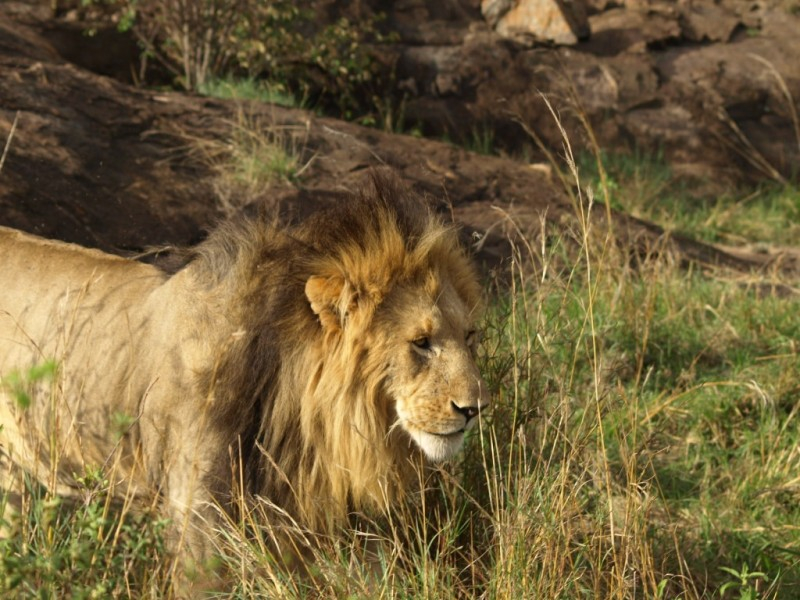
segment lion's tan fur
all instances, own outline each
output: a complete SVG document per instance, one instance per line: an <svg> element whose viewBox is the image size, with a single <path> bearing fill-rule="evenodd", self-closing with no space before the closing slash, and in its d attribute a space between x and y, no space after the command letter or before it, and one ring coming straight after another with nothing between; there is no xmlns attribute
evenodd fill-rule
<svg viewBox="0 0 800 600"><path fill-rule="evenodd" d="M210 503L229 505L238 482L245 485L244 494L264 496L309 529L327 531L343 523L349 511L382 509L402 496L422 453L397 423L437 423L430 437L434 453L440 436L461 437L451 429L468 425L457 406L481 407L486 394L463 338L480 300L476 273L458 244L454 230L438 221L421 202L378 174L369 189L287 231L255 220L222 226L191 254L185 267L172 276L150 266L0 228L0 257L5 281L0 290L0 374L22 371L44 359L56 359L60 369L53 386L39 391L28 411L14 407L8 385L0 386L1 451L23 467L52 473L49 457L57 455L61 472L79 472L84 467L117 465L115 483L126 489L161 492L172 516L198 524L215 518ZM438 345L430 350L408 350L410 339L399 339L392 331L413 337L409 301L425 319ZM110 429L117 412L130 418L120 441ZM441 442L444 457L457 442ZM189 534L189 546L203 547ZM392 396L403 392L403 406Z"/></svg>

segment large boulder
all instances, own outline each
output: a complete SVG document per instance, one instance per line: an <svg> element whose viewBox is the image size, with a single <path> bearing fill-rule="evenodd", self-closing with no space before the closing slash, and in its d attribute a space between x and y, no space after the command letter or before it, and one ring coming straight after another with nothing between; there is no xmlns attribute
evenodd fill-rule
<svg viewBox="0 0 800 600"><path fill-rule="evenodd" d="M581 0L481 0L481 10L488 23L502 36L526 43L540 41L571 45L589 36L589 25L585 8Z"/></svg>

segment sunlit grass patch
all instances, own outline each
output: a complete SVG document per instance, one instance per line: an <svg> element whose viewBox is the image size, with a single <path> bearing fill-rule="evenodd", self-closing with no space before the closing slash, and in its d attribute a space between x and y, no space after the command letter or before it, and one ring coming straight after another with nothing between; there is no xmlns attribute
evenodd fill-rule
<svg viewBox="0 0 800 600"><path fill-rule="evenodd" d="M240 108L224 135L214 138L188 138L187 155L211 168L214 174L212 183L220 210L227 216L233 215L245 206L262 198L271 186L292 184L296 182L313 158L306 155L306 143L308 135L307 124L283 124L248 114L244 108Z"/></svg>
<svg viewBox="0 0 800 600"><path fill-rule="evenodd" d="M800 188L795 184L764 183L757 186L735 190L711 197L697 193L692 184L673 175L670 168L660 155L634 154L604 154L601 161L607 177L604 189L608 190L612 206L640 218L657 223L666 229L706 241L733 245L760 244L795 245L800 237ZM600 187L601 181L595 157L585 157L580 164L581 177L588 186Z"/></svg>
<svg viewBox="0 0 800 600"><path fill-rule="evenodd" d="M225 99L246 100L254 100L294 108L302 108L302 102L297 100L282 84L253 78L232 78L212 79L204 82L198 86L198 92L204 95Z"/></svg>

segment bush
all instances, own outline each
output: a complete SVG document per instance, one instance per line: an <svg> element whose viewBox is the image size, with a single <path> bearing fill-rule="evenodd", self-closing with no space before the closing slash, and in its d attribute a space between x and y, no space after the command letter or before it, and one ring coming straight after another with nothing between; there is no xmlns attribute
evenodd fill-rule
<svg viewBox="0 0 800 600"><path fill-rule="evenodd" d="M177 85L188 90L199 90L220 79L231 78L269 79L275 85L301 97L311 97L349 117L365 104L359 97L372 101L370 93L360 94L358 90L370 84L380 72L371 49L372 44L389 40L376 27L382 16L368 15L352 20L343 16L331 22L311 8L303 8L302 3L283 0L86 0L86 6L111 11L111 17L122 31L131 31L142 46L142 61L155 61L171 73Z"/></svg>

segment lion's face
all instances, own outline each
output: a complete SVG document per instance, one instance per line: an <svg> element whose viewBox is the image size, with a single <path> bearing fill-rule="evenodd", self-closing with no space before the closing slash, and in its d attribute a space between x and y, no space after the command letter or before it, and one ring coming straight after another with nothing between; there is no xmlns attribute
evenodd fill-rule
<svg viewBox="0 0 800 600"><path fill-rule="evenodd" d="M488 392L475 363L474 307L466 306L452 285L445 282L434 289L400 288L393 292L377 315L374 325L382 338L393 340L386 348L387 394L394 404L398 425L412 438L431 461L442 461L452 457L460 450L466 430L474 425L480 413L488 404Z"/></svg>

